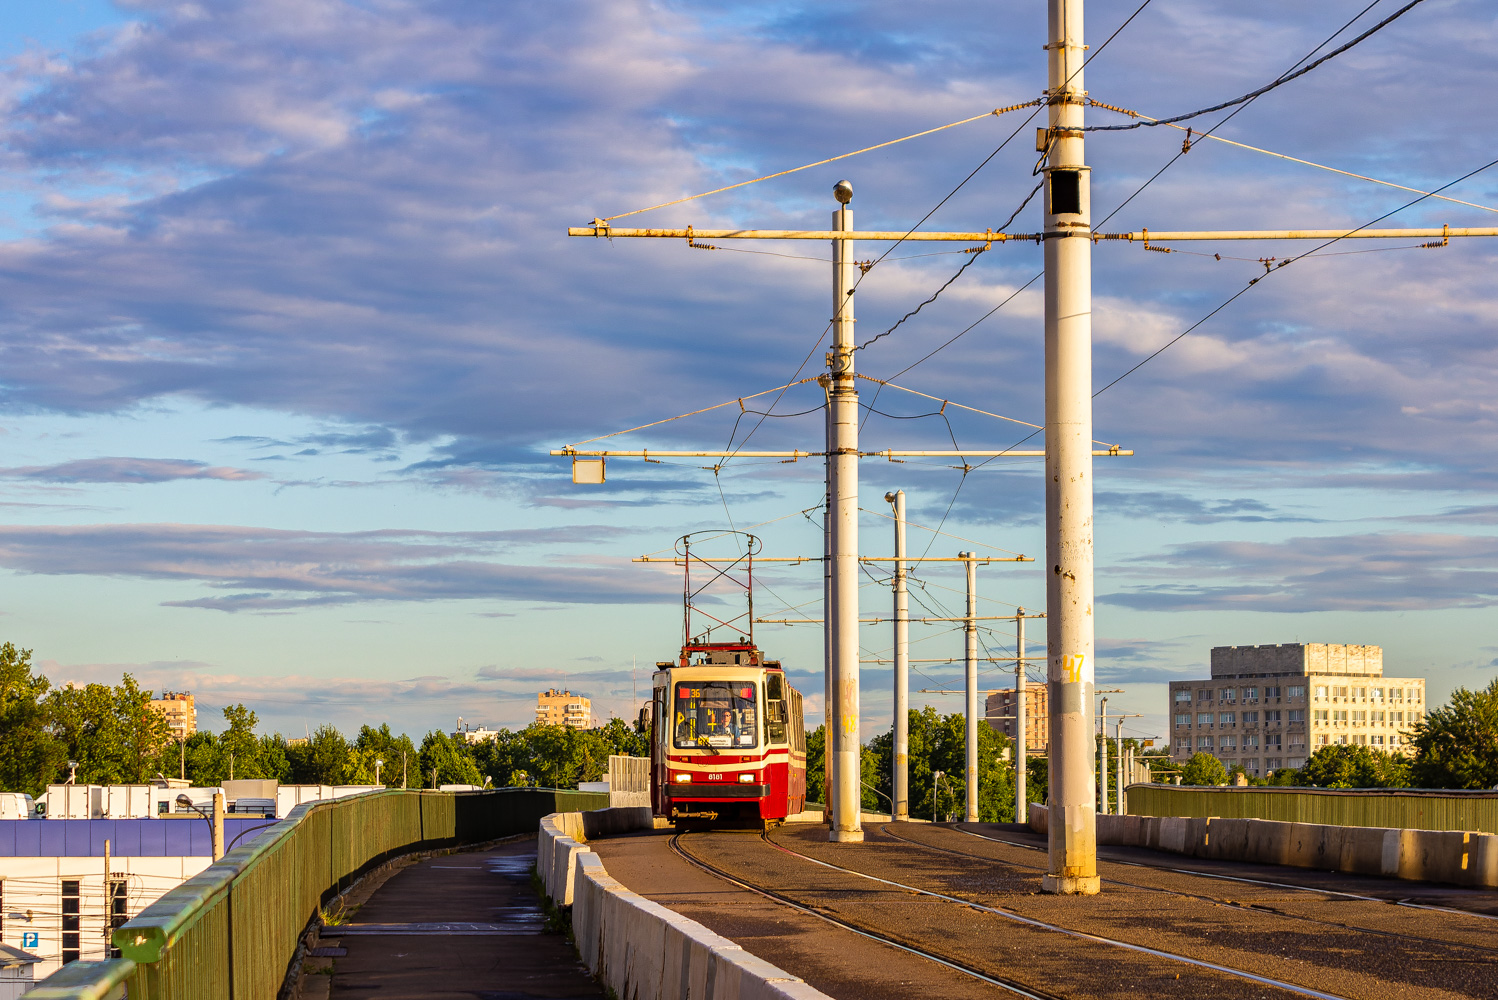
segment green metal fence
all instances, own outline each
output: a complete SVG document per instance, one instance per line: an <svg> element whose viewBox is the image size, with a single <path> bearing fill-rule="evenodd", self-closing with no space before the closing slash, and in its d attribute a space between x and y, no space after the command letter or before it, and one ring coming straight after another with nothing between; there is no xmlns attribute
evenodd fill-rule
<svg viewBox="0 0 1498 1000"><path fill-rule="evenodd" d="M483 842L536 829L540 818L548 813L605 808L607 794L545 789L501 789L492 791L451 793L394 790L301 805L258 840L229 852L223 860L174 889L115 931L114 942L125 957L98 963L74 963L41 983L27 996L42 1000L111 1000L127 991L131 1000L275 1000L303 932L322 904L368 870L395 856L417 850Z"/></svg>
<svg viewBox="0 0 1498 1000"><path fill-rule="evenodd" d="M1202 787L1138 784L1127 787L1128 812L1135 815L1246 818L1331 825L1498 833L1498 791Z"/></svg>

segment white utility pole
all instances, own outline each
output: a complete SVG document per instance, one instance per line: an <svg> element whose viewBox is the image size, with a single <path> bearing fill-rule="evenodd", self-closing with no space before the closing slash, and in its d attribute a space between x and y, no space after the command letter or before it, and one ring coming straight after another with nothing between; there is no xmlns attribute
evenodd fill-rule
<svg viewBox="0 0 1498 1000"><path fill-rule="evenodd" d="M1093 793L1092 695L1094 672L1094 634L1090 228L1088 171L1084 158L1083 0L1048 0L1048 155L1044 236L1045 424L1049 726L1049 780L1048 869L1041 884L1046 893L1095 894L1101 889L1097 873L1095 800Z"/></svg>
<svg viewBox="0 0 1498 1000"><path fill-rule="evenodd" d="M895 519L895 557L893 583L894 647L893 710L893 821L909 820L908 771L908 704L909 634L906 556L906 506L904 490L885 495L887 500L893 504Z"/></svg>
<svg viewBox="0 0 1498 1000"><path fill-rule="evenodd" d="M1108 770L1108 753L1106 727L1107 723L1107 696L1101 698L1100 721L1100 756L1098 773L1099 779L1099 811L1104 814L1109 813Z"/></svg>
<svg viewBox="0 0 1498 1000"><path fill-rule="evenodd" d="M1016 627L1015 694L1016 737L1015 780L1016 803L1015 822L1021 824L1027 823L1027 800L1026 796L1027 754L1026 687L1025 659L1024 608L1016 608L1015 623Z"/></svg>
<svg viewBox="0 0 1498 1000"><path fill-rule="evenodd" d="M976 602L976 554L969 551L958 553L965 561L966 579L965 663L966 695L966 821L972 823L979 820L978 805L978 725L982 724L987 711L980 715L978 707L979 700L977 668Z"/></svg>
<svg viewBox="0 0 1498 1000"><path fill-rule="evenodd" d="M1115 724L1115 751L1117 775L1116 786L1116 814L1122 815L1126 812L1124 799L1125 783L1124 747L1121 732L1123 717L1119 717Z"/></svg>
<svg viewBox="0 0 1498 1000"><path fill-rule="evenodd" d="M833 818L828 839L838 842L860 842L863 838L860 821L862 791L861 784L859 615L858 488L858 398L854 369L854 291L856 284L853 240L833 239L833 346L827 357L829 371L826 382L831 437L827 443L832 560L831 614L825 616L832 641L834 712L827 737L834 754L829 809ZM854 191L845 179L833 188L841 207L833 213L833 229L843 233L853 229L853 215L848 206Z"/></svg>

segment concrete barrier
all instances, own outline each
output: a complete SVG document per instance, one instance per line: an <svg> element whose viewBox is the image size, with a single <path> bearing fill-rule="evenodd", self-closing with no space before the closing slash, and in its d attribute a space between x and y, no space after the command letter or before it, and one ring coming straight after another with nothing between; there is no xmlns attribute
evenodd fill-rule
<svg viewBox="0 0 1498 1000"><path fill-rule="evenodd" d="M1097 842L1101 845L1143 847L1196 857L1234 860L1491 888L1498 887L1498 835L1474 832L1397 829L1284 822L1259 819L1097 815ZM1029 829L1045 834L1048 823L1046 806L1031 805L1028 816Z"/></svg>
<svg viewBox="0 0 1498 1000"><path fill-rule="evenodd" d="M583 964L622 1000L675 1000L687 997L704 1000L830 1000L800 979L744 951L742 947L682 915L633 893L608 874L600 858L581 844L572 852L566 830L587 827L586 814L553 814L543 819L538 835L538 870L553 869L557 889L569 894L574 936ZM637 818L594 819L595 829L640 822ZM571 868L564 871L563 855L570 859ZM555 903L563 899L547 888ZM576 823L563 817L578 816Z"/></svg>

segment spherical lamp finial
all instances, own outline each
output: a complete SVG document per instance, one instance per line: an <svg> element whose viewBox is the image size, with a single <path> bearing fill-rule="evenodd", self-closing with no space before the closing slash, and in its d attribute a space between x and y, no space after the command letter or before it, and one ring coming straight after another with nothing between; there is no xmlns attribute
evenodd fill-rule
<svg viewBox="0 0 1498 1000"><path fill-rule="evenodd" d="M834 187L833 192L837 201L845 205L851 202L853 195L853 188L850 181L845 179L839 181Z"/></svg>

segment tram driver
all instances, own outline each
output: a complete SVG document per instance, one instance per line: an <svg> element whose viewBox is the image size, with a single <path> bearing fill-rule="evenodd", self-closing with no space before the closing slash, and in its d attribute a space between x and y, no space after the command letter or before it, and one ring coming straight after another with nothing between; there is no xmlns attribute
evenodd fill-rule
<svg viewBox="0 0 1498 1000"><path fill-rule="evenodd" d="M756 745L758 716L755 683L748 681L694 681L676 683L675 744L677 748L712 747L752 747Z"/></svg>

